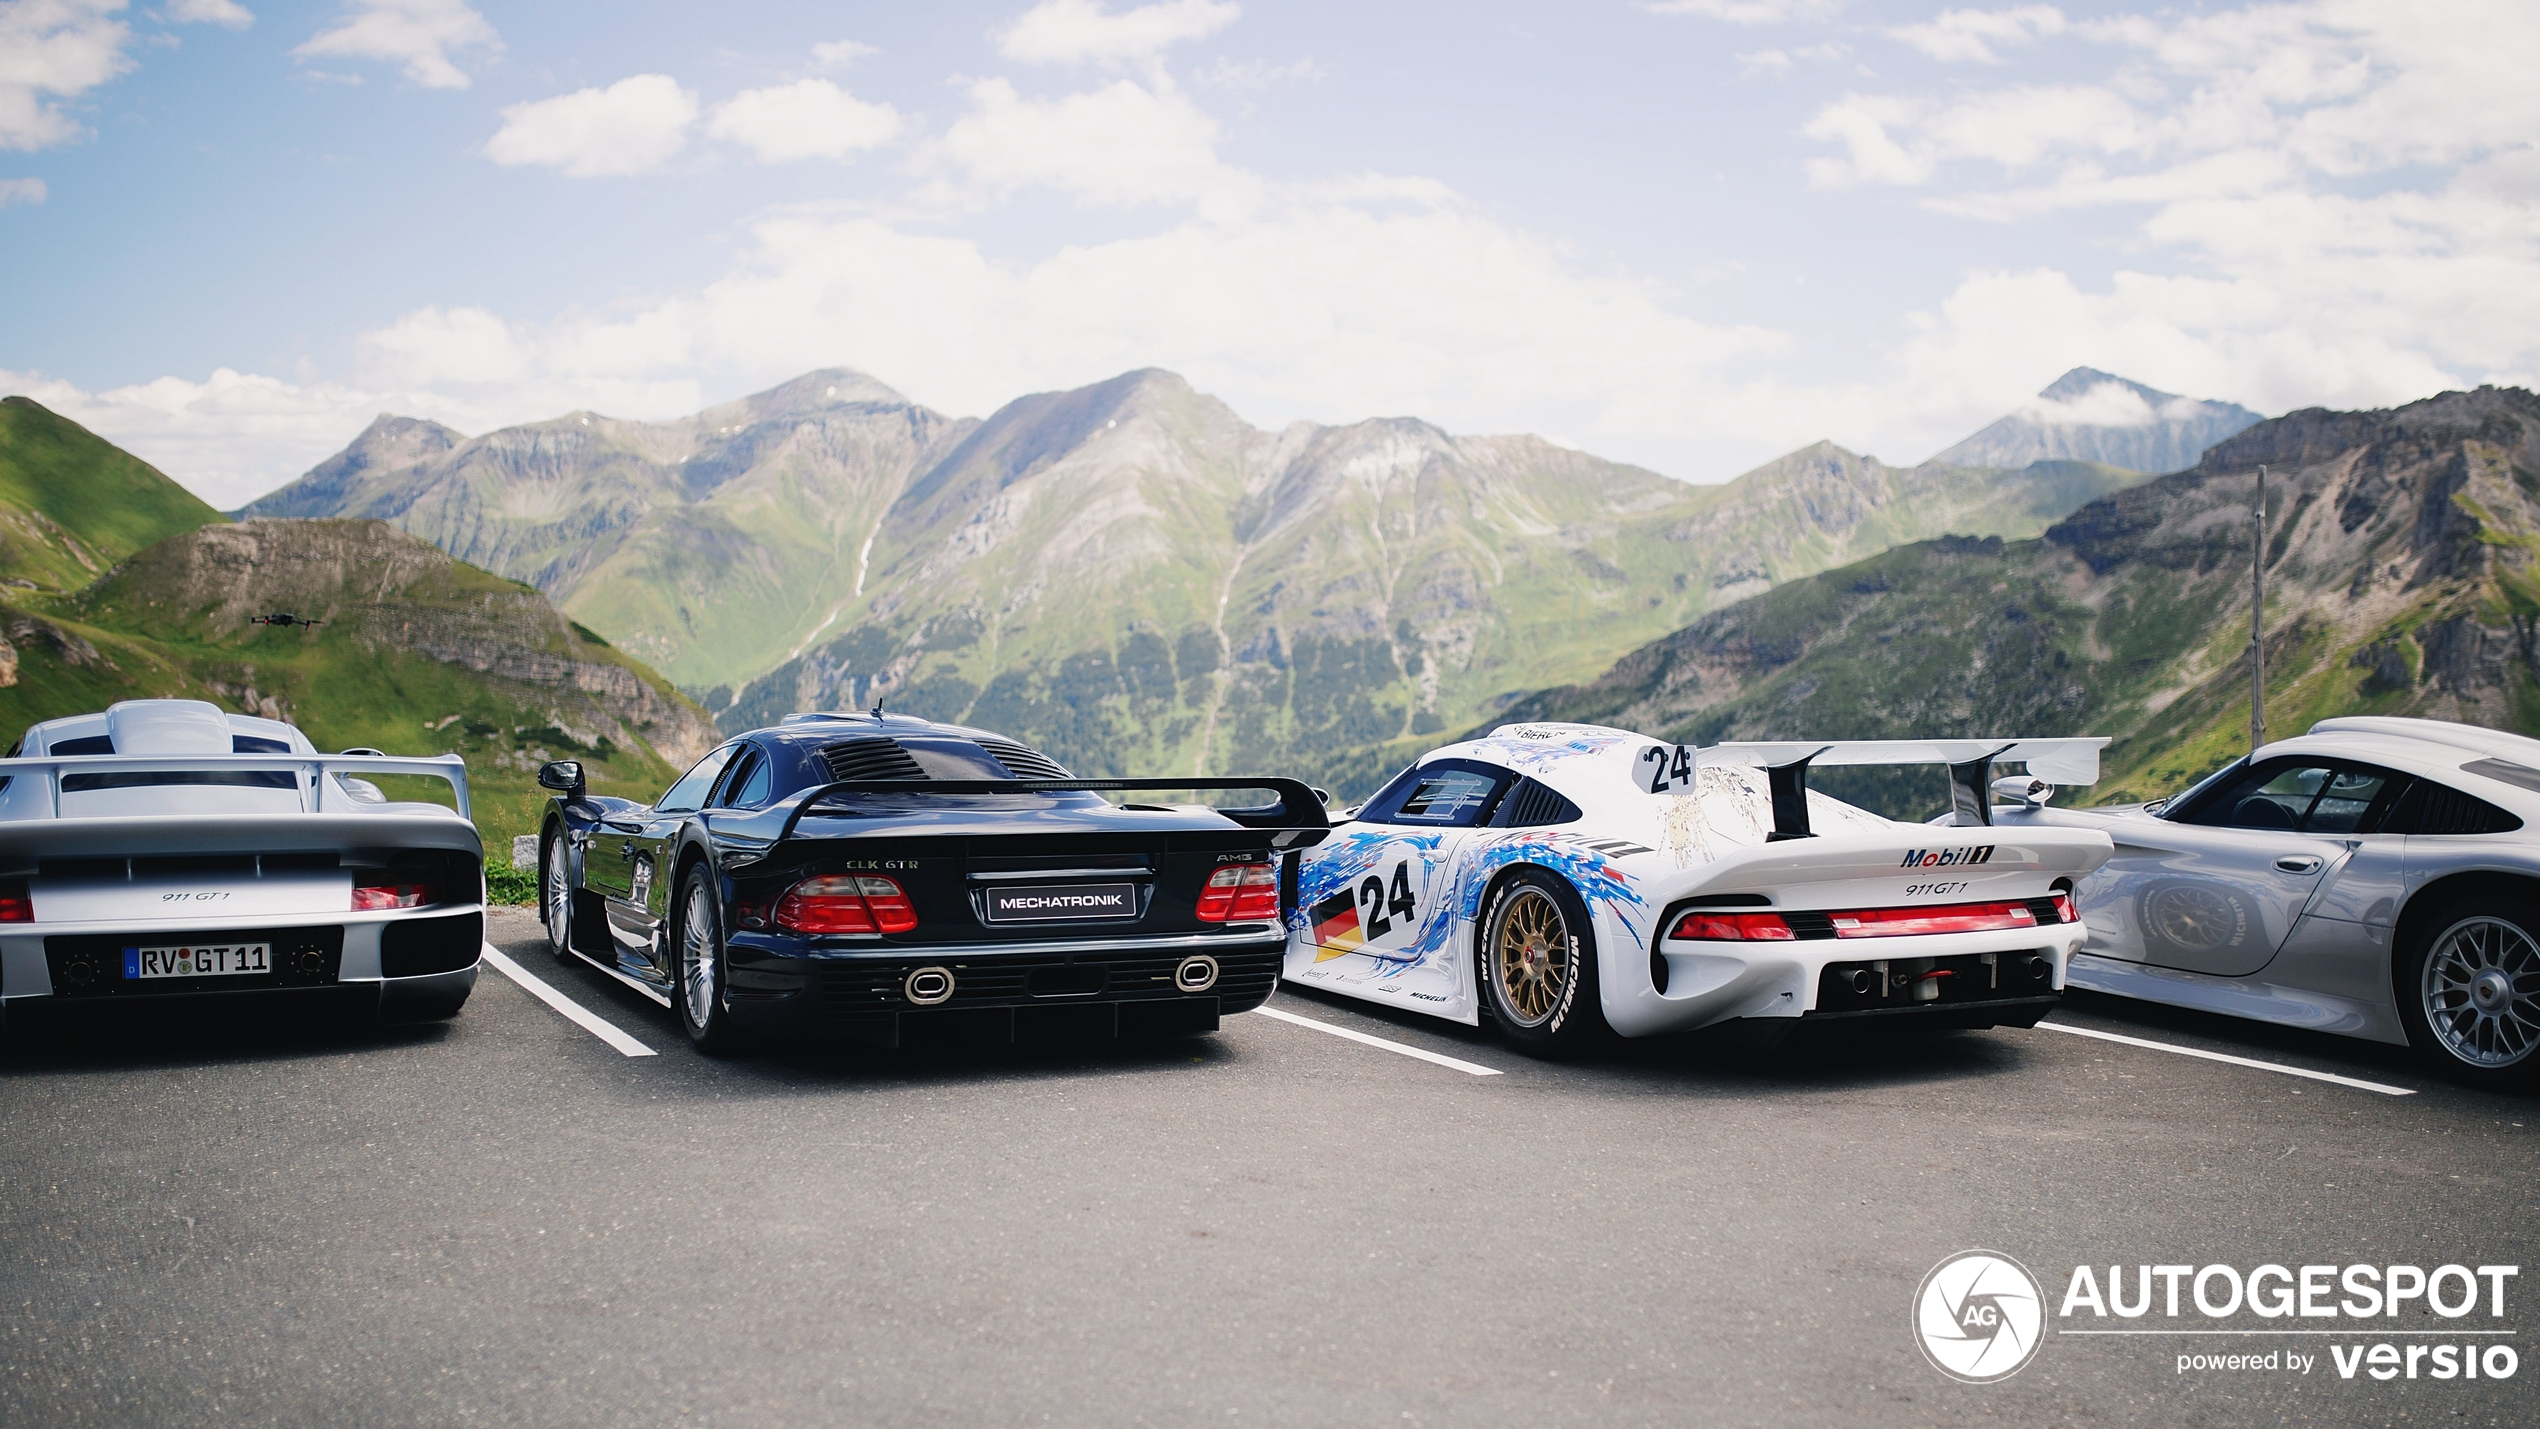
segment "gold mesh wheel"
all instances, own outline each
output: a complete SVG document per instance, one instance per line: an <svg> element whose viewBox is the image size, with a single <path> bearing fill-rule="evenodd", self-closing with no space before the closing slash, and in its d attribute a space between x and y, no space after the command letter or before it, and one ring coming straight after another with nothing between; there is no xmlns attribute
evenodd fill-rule
<svg viewBox="0 0 2540 1429"><path fill-rule="evenodd" d="M1529 886L1514 891L1503 905L1494 933L1492 962L1503 1009L1523 1027L1538 1027L1551 1018L1561 1001L1573 972L1572 943L1561 909L1545 891Z"/></svg>

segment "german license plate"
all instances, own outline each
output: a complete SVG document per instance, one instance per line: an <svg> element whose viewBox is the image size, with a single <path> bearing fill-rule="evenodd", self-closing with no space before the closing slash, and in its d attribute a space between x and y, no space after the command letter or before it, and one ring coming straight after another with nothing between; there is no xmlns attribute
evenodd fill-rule
<svg viewBox="0 0 2540 1429"><path fill-rule="evenodd" d="M236 944L200 944L169 946L137 946L124 949L125 964L124 977L129 980L269 974L272 970L270 943L259 942Z"/></svg>
<svg viewBox="0 0 2540 1429"><path fill-rule="evenodd" d="M1135 919L1139 913L1136 884L1125 883L1017 887L991 887L986 893L988 921L995 922L1122 920Z"/></svg>

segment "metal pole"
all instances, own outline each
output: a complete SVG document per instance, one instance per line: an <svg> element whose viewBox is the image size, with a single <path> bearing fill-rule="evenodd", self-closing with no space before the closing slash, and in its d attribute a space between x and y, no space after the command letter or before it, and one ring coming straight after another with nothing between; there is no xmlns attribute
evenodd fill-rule
<svg viewBox="0 0 2540 1429"><path fill-rule="evenodd" d="M2264 566L2267 531L2266 514L2266 489L2267 467L2262 463L2258 468L2257 502L2255 508L2255 538L2253 546L2251 635L2252 709L2249 721L2252 756L2265 742L2263 630L2263 607L2265 595Z"/></svg>

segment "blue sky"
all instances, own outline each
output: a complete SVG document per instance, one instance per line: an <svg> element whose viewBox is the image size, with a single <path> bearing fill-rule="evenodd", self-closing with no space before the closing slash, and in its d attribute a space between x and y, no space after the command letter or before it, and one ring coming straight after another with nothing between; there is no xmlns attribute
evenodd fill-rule
<svg viewBox="0 0 2540 1429"><path fill-rule="evenodd" d="M1773 0L1539 4L1107 3L508 6L492 1L0 0L0 246L14 279L0 319L0 383L70 413L225 506L291 479L387 409L478 430L581 408L661 418L839 363L955 414L1149 365L1174 368L1257 424L1415 414L1459 431L1529 431L1692 480L1718 480L1821 436L1903 463L1920 459L2079 364L2261 409L2389 403L2460 385L2540 377L2540 8L2525 3L1963 7Z"/></svg>

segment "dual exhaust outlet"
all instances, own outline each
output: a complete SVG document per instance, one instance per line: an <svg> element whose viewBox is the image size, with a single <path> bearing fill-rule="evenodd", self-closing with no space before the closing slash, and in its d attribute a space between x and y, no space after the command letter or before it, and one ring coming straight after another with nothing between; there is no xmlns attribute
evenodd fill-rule
<svg viewBox="0 0 2540 1429"><path fill-rule="evenodd" d="M940 1006L952 998L957 984L956 976L951 969L940 965L930 965L911 970L903 981L902 993L910 1003L922 1007ZM1188 994L1203 993L1214 987L1221 973L1217 959L1208 955L1192 955L1181 960L1174 970L1173 979L1176 989Z"/></svg>

